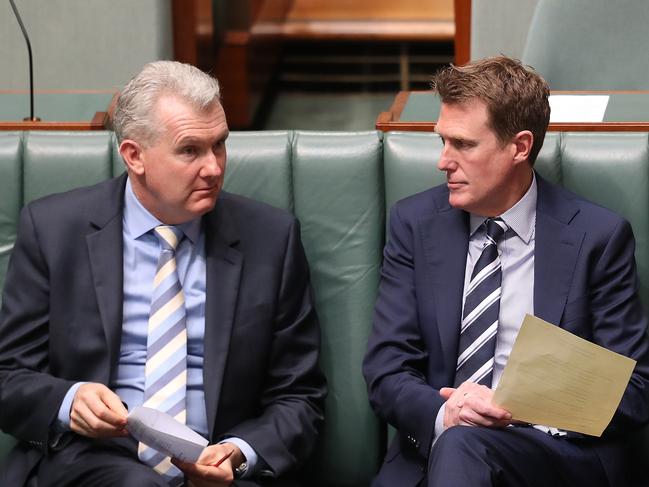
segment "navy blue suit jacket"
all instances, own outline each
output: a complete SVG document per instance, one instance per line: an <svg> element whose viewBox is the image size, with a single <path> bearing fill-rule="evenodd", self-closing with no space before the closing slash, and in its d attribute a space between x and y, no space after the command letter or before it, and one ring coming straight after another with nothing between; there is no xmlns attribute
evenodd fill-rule
<svg viewBox="0 0 649 487"><path fill-rule="evenodd" d="M279 477L302 462L313 447L323 416L325 382L318 366L319 330L313 305L306 260L297 222L290 214L249 199L222 192L214 209L202 218L206 237L206 290L204 353L204 388L210 440L216 442L224 435L246 439ZM123 245L122 224L125 176L92 186L30 202L22 211L18 235L8 268L0 318L0 428L21 440L5 473L13 480L6 485L20 485L27 472L50 449L52 426L63 398L70 386L79 380L109 384L117 368L122 326L123 282Z"/></svg>
<svg viewBox="0 0 649 487"><path fill-rule="evenodd" d="M469 237L469 213L450 207L448 200L448 190L444 184L399 202L392 208L373 328L363 366L372 406L381 417L397 428L398 432L388 451L378 479L380 485L414 486L423 476L434 433L434 420L443 402L438 389L453 384L457 358L465 270ZM587 340L637 360L637 365L614 418L601 439L588 441L599 451L603 462L612 480L621 460L617 437L649 422L649 348L646 334L647 322L638 297L633 235L629 223L616 214L546 182L537 175L538 187L534 275L534 305L535 315Z"/></svg>

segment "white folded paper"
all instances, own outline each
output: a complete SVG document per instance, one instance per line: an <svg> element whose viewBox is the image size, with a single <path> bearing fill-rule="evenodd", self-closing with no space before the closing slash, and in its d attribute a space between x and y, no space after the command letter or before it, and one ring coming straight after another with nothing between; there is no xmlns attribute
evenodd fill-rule
<svg viewBox="0 0 649 487"><path fill-rule="evenodd" d="M560 95L554 94L549 97L549 103L551 108L550 123L602 123L609 100L609 95Z"/></svg>
<svg viewBox="0 0 649 487"><path fill-rule="evenodd" d="M209 444L208 440L164 412L145 407L135 407L129 414L126 428L135 439L156 450L166 455L186 462L195 463L204 449Z"/></svg>

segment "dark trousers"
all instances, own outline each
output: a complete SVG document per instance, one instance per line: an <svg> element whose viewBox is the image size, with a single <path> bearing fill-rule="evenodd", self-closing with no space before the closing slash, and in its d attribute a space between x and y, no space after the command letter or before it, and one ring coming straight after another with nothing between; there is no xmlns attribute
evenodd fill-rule
<svg viewBox="0 0 649 487"><path fill-rule="evenodd" d="M422 485L429 487L463 486L484 487L562 487L605 487L609 485L605 472L597 454L588 444L588 440L570 439L554 437L530 427L513 427L497 429L457 426L448 429L440 436L432 449L428 464L428 474Z"/></svg>
<svg viewBox="0 0 649 487"><path fill-rule="evenodd" d="M137 460L137 441L127 438L104 440L94 440L74 435L69 443L41 460L37 469L37 482L28 484L40 487L160 487L169 487L162 477L151 468ZM244 480L235 480L234 487L297 487L298 483L288 479L270 479L259 482Z"/></svg>

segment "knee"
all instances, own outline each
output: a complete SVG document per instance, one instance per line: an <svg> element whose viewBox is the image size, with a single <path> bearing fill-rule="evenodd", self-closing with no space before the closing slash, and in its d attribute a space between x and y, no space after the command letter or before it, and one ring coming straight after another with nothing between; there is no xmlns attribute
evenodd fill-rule
<svg viewBox="0 0 649 487"><path fill-rule="evenodd" d="M464 426L456 426L448 429L439 436L431 451L429 459L429 469L434 469L439 467L444 468L450 464L456 464L462 468L472 466L476 467L485 465L486 459L490 457L490 448L483 428Z"/></svg>
<svg viewBox="0 0 649 487"><path fill-rule="evenodd" d="M117 474L120 478L115 480L115 485L119 485L125 487L169 487L169 484L165 478L148 467L144 466L144 468L133 469L129 471L124 470Z"/></svg>
<svg viewBox="0 0 649 487"><path fill-rule="evenodd" d="M435 443L432 450L432 454L447 453L452 455L467 454L473 455L483 453L485 449L482 439L481 431L479 428L466 426L454 426L444 431L439 437Z"/></svg>

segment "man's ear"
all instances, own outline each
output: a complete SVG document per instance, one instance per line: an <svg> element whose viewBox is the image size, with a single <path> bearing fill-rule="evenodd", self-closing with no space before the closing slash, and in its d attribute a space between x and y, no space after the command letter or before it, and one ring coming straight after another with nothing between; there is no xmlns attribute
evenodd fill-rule
<svg viewBox="0 0 649 487"><path fill-rule="evenodd" d="M144 164L142 147L136 142L130 139L124 139L119 146L119 151L127 167L128 171L136 175L144 175Z"/></svg>
<svg viewBox="0 0 649 487"><path fill-rule="evenodd" d="M528 160L532 147L534 139L533 135L530 130L525 130L517 133L514 137L512 141L515 147L514 158L515 162L519 163Z"/></svg>

